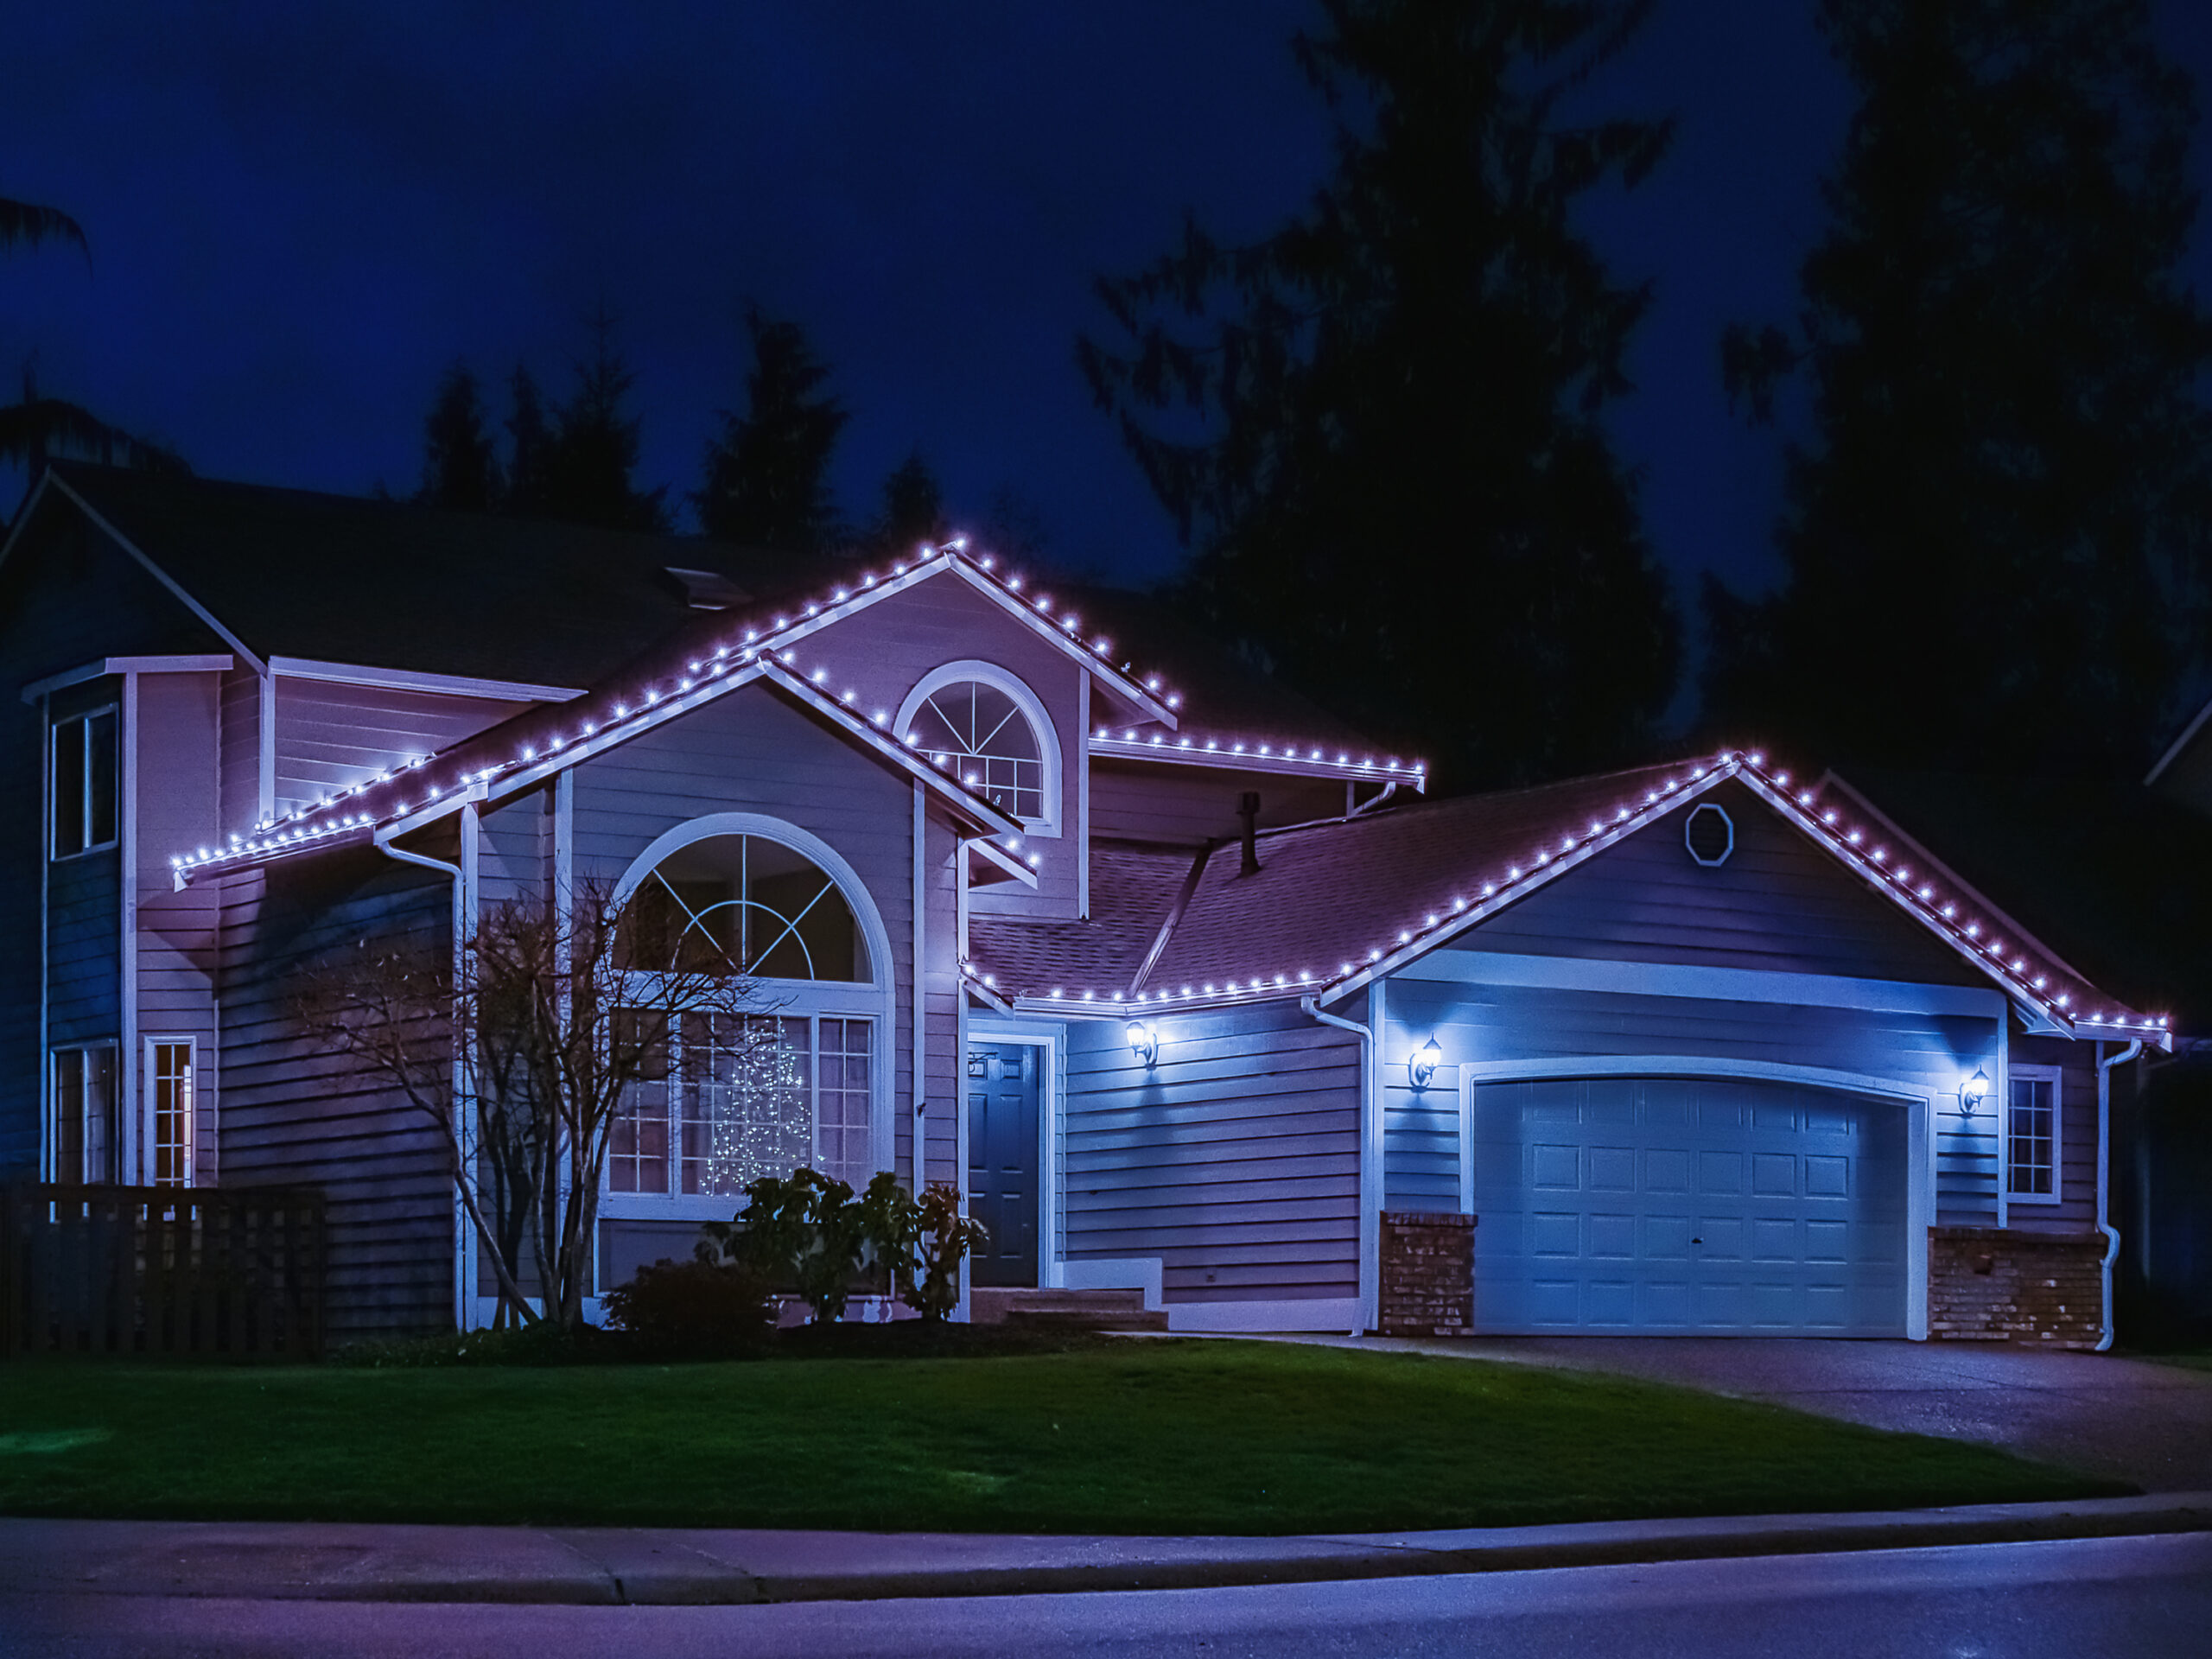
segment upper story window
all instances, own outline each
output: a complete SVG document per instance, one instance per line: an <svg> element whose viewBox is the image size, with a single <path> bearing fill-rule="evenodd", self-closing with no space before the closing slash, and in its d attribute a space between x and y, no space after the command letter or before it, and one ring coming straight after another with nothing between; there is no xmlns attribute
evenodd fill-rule
<svg viewBox="0 0 2212 1659"><path fill-rule="evenodd" d="M2060 1075L2056 1067L2011 1067L2010 1095L2004 1132L2006 1192L2009 1201L2056 1203L2061 1196L2061 1141Z"/></svg>
<svg viewBox="0 0 2212 1659"><path fill-rule="evenodd" d="M55 721L53 727L51 846L53 858L64 858L112 844L118 839L118 711L111 707Z"/></svg>
<svg viewBox="0 0 2212 1659"><path fill-rule="evenodd" d="M949 664L930 674L910 693L899 714L899 730L912 744L1036 832L1056 833L1059 786L1058 745L1042 705L1023 682L992 664L967 661Z"/></svg>
<svg viewBox="0 0 2212 1659"><path fill-rule="evenodd" d="M753 834L710 835L680 846L666 856L638 884L625 906L620 946L623 967L649 972L671 968L796 981L868 982L873 979L867 944L850 906L833 877L804 854L780 842Z"/></svg>

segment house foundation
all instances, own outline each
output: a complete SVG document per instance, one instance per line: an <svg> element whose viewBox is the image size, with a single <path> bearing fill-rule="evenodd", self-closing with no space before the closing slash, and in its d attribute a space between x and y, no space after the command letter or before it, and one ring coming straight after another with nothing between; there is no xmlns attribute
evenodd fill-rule
<svg viewBox="0 0 2212 1659"><path fill-rule="evenodd" d="M1386 1211L1382 1215L1379 1330L1385 1336L1424 1337L1465 1337L1471 1334L1473 1317L1473 1242L1476 1217L1460 1214Z"/></svg>
<svg viewBox="0 0 2212 1659"><path fill-rule="evenodd" d="M2101 1338L2101 1236L2094 1233L2048 1234L1988 1227L1940 1226L1929 1229L1929 1336L1937 1340L2005 1341L2073 1350L2092 1350Z"/></svg>

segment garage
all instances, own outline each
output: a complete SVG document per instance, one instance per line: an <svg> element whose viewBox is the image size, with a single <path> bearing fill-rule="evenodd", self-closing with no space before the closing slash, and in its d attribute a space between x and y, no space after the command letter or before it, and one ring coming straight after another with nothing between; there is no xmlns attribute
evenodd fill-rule
<svg viewBox="0 0 2212 1659"><path fill-rule="evenodd" d="M1785 1083L1671 1077L1484 1081L1472 1087L1476 1230L1474 1328L1487 1334L1585 1333L1904 1337L1907 1315L1908 1112L1899 1103Z"/></svg>

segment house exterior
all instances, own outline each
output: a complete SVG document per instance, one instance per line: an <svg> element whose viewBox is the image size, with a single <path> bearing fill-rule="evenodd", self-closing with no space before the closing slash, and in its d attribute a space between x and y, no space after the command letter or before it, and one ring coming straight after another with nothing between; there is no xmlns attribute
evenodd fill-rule
<svg viewBox="0 0 2212 1659"><path fill-rule="evenodd" d="M309 1042L290 1004L303 965L370 936L454 945L490 905L604 880L767 987L796 1081L771 1102L733 1100L703 1023L617 1127L595 1243L602 1291L731 1213L747 1173L807 1161L845 1177L953 1182L991 1230L972 1287L1137 1290L1179 1330L1444 1330L2109 1339L2108 1121L2120 1062L2172 1046L2169 1023L2101 991L1845 780L1738 751L1507 793L1429 801L1425 772L1225 659L1148 601L1034 583L956 543L866 568L66 463L43 474L0 553L0 667L17 692L4 717L0 901L19 940L0 1006L0 1170L50 1180L321 1186L329 1204L329 1325L339 1338L477 1324L493 1306L440 1138L378 1085Z"/></svg>

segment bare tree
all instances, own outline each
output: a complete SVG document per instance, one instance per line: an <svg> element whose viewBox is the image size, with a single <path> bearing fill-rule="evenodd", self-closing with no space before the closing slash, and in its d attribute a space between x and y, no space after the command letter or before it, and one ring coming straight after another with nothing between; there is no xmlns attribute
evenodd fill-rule
<svg viewBox="0 0 2212 1659"><path fill-rule="evenodd" d="M684 1084L670 1077L668 1058L683 1021L715 1029L715 1098L741 1103L790 1090L794 1074L770 1004L753 981L680 917L648 905L626 918L609 884L588 879L550 899L524 898L489 906L457 951L416 941L368 942L308 971L298 1011L323 1048L388 1081L445 1138L464 1210L497 1279L503 1318L580 1328L590 1282L601 1180L613 1139L637 1090ZM709 1116L702 1129L718 1136L721 1127Z"/></svg>

